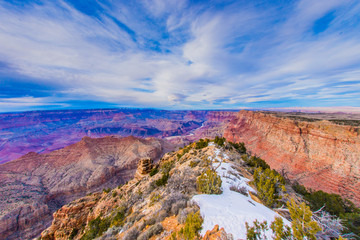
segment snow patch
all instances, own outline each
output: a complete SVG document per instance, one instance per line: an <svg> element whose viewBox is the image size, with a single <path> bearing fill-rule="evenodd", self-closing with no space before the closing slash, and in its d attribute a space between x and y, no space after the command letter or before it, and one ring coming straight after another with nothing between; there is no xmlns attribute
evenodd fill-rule
<svg viewBox="0 0 360 240"><path fill-rule="evenodd" d="M212 230L216 224L224 228L227 233L231 233L234 237L234 239L246 239L246 229L245 222L247 222L251 225L256 219L261 222L266 221L270 224L277 217L281 217L278 213L265 206L252 200L250 196L246 196L240 193L229 190L232 185L243 187L248 191L257 192L248 185L249 179L240 176L235 169L232 168L233 163L224 162L222 161L229 158L226 154L222 153L220 149L215 148L215 154L214 159L220 161L212 164L217 167L217 174L222 178L222 187L223 193L219 195L210 195L204 194L200 195L196 195L192 198L200 207L200 212L204 219L203 227L200 234L204 236L207 230ZM267 237L271 239L272 232L271 230L267 232ZM285 224L290 226L290 222L283 218ZM221 162L220 167L218 162Z"/></svg>

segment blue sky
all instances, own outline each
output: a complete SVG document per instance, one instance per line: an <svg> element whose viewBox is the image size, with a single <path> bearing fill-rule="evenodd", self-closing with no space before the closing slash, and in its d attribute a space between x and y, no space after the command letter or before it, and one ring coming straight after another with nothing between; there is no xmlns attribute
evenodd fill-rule
<svg viewBox="0 0 360 240"><path fill-rule="evenodd" d="M45 109L122 107L145 107L171 109L227 109L273 107L344 106L360 106L360 2L356 0L310 0L288 1L283 0L223 1L144 0L140 1L86 0L41 1L1 0L0 5L0 112Z"/></svg>

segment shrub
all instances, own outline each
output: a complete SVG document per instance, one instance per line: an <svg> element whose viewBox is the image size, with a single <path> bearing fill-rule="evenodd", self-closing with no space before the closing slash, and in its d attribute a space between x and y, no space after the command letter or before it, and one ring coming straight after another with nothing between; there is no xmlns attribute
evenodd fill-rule
<svg viewBox="0 0 360 240"><path fill-rule="evenodd" d="M183 208L185 209L180 209L179 213L178 214L177 219L180 224L184 224L186 221L187 216L189 212L190 212L188 208Z"/></svg>
<svg viewBox="0 0 360 240"><path fill-rule="evenodd" d="M200 149L204 148L208 146L209 140L207 139L203 140L205 139L200 139L197 143L196 141L195 148L196 149Z"/></svg>
<svg viewBox="0 0 360 240"><path fill-rule="evenodd" d="M156 220L156 222L160 222L163 221L167 216L168 218L168 213L166 211L162 210L160 210L157 215Z"/></svg>
<svg viewBox="0 0 360 240"><path fill-rule="evenodd" d="M102 235L110 226L110 219L108 218L101 219L99 215L98 217L90 221L88 225L89 230L85 233L81 239L84 240L88 240L93 239L97 237Z"/></svg>
<svg viewBox="0 0 360 240"><path fill-rule="evenodd" d="M193 168L197 166L199 162L195 161L190 161L189 165L192 169Z"/></svg>
<svg viewBox="0 0 360 240"><path fill-rule="evenodd" d="M117 196L117 192L115 191L112 193L112 197L116 197Z"/></svg>
<svg viewBox="0 0 360 240"><path fill-rule="evenodd" d="M174 161L167 161L165 162L160 165L160 170L161 168L162 173L169 173L170 171L175 165Z"/></svg>
<svg viewBox="0 0 360 240"><path fill-rule="evenodd" d="M203 172L197 180L197 188L199 192L207 194L221 194L222 192L221 187L222 181L220 177L220 176L217 175L216 171L210 170L212 169L208 169L204 172Z"/></svg>
<svg viewBox="0 0 360 240"><path fill-rule="evenodd" d="M203 221L203 219L201 216L199 211L196 211L198 212L188 214L185 222L185 226L180 230L179 234L183 239L188 240L193 240L194 238L199 236L199 235L198 231L201 230Z"/></svg>
<svg viewBox="0 0 360 240"><path fill-rule="evenodd" d="M261 167L263 169L270 169L270 166L262 159L258 157L252 156L250 158L246 157L247 158L243 158L243 159L248 166L256 168Z"/></svg>
<svg viewBox="0 0 360 240"><path fill-rule="evenodd" d="M242 186L241 188L241 186L231 185L230 188L231 191L233 191L237 192L246 196L248 196L248 192L246 187Z"/></svg>
<svg viewBox="0 0 360 240"><path fill-rule="evenodd" d="M187 204L187 201L185 200L181 200L179 201L174 203L171 208L171 212L173 215L177 215L178 214L180 210L185 208Z"/></svg>
<svg viewBox="0 0 360 240"><path fill-rule="evenodd" d="M138 237L140 233L138 229L135 227L132 228L124 235L123 240L133 240L138 238L136 237Z"/></svg>
<svg viewBox="0 0 360 240"><path fill-rule="evenodd" d="M190 193L196 190L196 177L193 173L193 172L190 167L186 167L181 171L174 171L174 172L169 179L167 185L168 183L167 191L172 191L175 189L180 192L183 193Z"/></svg>
<svg viewBox="0 0 360 240"><path fill-rule="evenodd" d="M268 226L267 222L265 221L261 223L256 219L253 223L254 226L249 226L249 224L247 222L245 223L247 232L246 234L247 240L262 240L267 239L266 235L265 234L268 229L269 229Z"/></svg>
<svg viewBox="0 0 360 240"><path fill-rule="evenodd" d="M291 229L289 226L284 225L283 219L280 217L275 217L275 221L272 222L270 226L271 230L272 229L274 236L273 234L273 239L276 240L291 239L292 234Z"/></svg>
<svg viewBox="0 0 360 240"><path fill-rule="evenodd" d="M271 170L268 168L264 170L260 167L255 170L253 176L254 178L254 182L257 189L258 194L260 198L264 203L267 207L272 207L277 204L281 197L280 195L282 192L285 181L283 177L274 170Z"/></svg>
<svg viewBox="0 0 360 240"><path fill-rule="evenodd" d="M248 151L247 150L244 143L243 142L237 143L229 142L240 154L244 154Z"/></svg>
<svg viewBox="0 0 360 240"><path fill-rule="evenodd" d="M170 214L172 211L173 205L177 203L177 202L181 202L184 201L186 206L186 202L187 200L184 194L177 192L173 192L175 193L171 193L162 203L162 207L161 209ZM178 211L175 207L173 210L177 212L172 214L177 214Z"/></svg>
<svg viewBox="0 0 360 240"><path fill-rule="evenodd" d="M153 193L152 195L151 193L150 200L150 206L151 206L153 205L161 199L161 195L157 193Z"/></svg>
<svg viewBox="0 0 360 240"><path fill-rule="evenodd" d="M159 234L163 231L163 227L162 227L161 223L158 223L148 228L146 231L139 235L140 236L136 239L139 240L147 240L151 238L153 236Z"/></svg>
<svg viewBox="0 0 360 240"><path fill-rule="evenodd" d="M295 182L292 186L295 191L300 194L303 195L305 200L307 200L312 211L316 211L321 208L325 211L342 219L344 226L348 229L347 231L360 235L360 209L355 206L351 201L347 199L343 199L340 195L335 194L331 194L321 191L317 191L307 190L304 186L299 184L300 183ZM345 233L345 229L343 232Z"/></svg>
<svg viewBox="0 0 360 240"><path fill-rule="evenodd" d="M215 143L221 147L224 146L224 142L227 140L223 137L222 138L217 136L216 136L214 140L214 144Z"/></svg>
<svg viewBox="0 0 360 240"><path fill-rule="evenodd" d="M312 218L312 213L309 206L307 206L304 202L299 205L297 205L293 199L287 203L287 206L289 210L292 221L292 226L291 226L294 238L298 240L304 239L315 240L317 240L315 236L317 232L321 231L321 229L317 223L317 222L313 221Z"/></svg>
<svg viewBox="0 0 360 240"><path fill-rule="evenodd" d="M111 226L122 226L124 223L126 215L127 210L125 206L120 206L122 207L119 207L116 214L111 223Z"/></svg>
<svg viewBox="0 0 360 240"><path fill-rule="evenodd" d="M104 193L108 193L112 190L110 188L106 188L106 190L104 187L103 191Z"/></svg>
<svg viewBox="0 0 360 240"><path fill-rule="evenodd" d="M333 215L340 216L341 214L350 213L356 211L356 208L352 202L348 200L343 200L340 195L327 193L320 190L320 191L311 192L307 194L304 195L305 199L309 202L310 206L314 211L319 209L324 206L324 210L328 212Z"/></svg>
<svg viewBox="0 0 360 240"><path fill-rule="evenodd" d="M159 186L163 186L166 185L169 177L169 173L163 173L161 178L155 181L155 183L159 188Z"/></svg>
<svg viewBox="0 0 360 240"><path fill-rule="evenodd" d="M150 172L149 174L151 177L155 175L159 172L159 169L157 168L153 168Z"/></svg>

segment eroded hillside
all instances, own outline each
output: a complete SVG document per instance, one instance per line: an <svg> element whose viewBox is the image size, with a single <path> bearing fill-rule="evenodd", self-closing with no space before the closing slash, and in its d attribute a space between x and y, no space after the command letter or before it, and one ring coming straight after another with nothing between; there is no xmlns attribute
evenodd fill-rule
<svg viewBox="0 0 360 240"><path fill-rule="evenodd" d="M45 154L30 153L16 160L0 165L0 233L1 239L28 239L37 235L46 227L51 224L53 212L65 204L84 195L89 192L98 191L104 188L114 187L133 178L138 161L142 158L147 157L157 160L166 152L170 150L173 146L158 139L143 139L132 137L121 138L109 137L93 139L86 137L79 142L62 149Z"/></svg>

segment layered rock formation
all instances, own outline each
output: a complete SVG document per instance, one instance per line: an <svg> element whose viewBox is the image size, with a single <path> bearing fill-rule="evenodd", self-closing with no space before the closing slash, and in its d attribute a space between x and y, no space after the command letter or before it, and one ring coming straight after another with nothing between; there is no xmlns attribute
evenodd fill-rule
<svg viewBox="0 0 360 240"><path fill-rule="evenodd" d="M93 139L85 136L80 142L47 154L29 153L16 160L0 165L0 235L2 239L29 239L36 236L47 226L51 223L52 213L61 206L88 193L110 187L114 187L132 178L136 170L138 161L143 158L159 159L163 153L171 150L172 146L158 139L141 139L133 137L120 138L114 137L109 137Z"/></svg>
<svg viewBox="0 0 360 240"><path fill-rule="evenodd" d="M141 159L138 164L137 172L139 172L141 174L147 174L151 171L153 167L153 163L152 159L148 158L144 158L146 159Z"/></svg>
<svg viewBox="0 0 360 240"><path fill-rule="evenodd" d="M274 115L258 112L244 111L240 111L236 119L232 120L225 131L224 136L229 140L235 142L244 142L248 150L267 161L271 167L279 171L285 170L291 179L296 180L310 188L338 194L352 200L358 205L360 205L360 131L359 127L336 125L327 121L320 121L310 122L278 117Z"/></svg>

